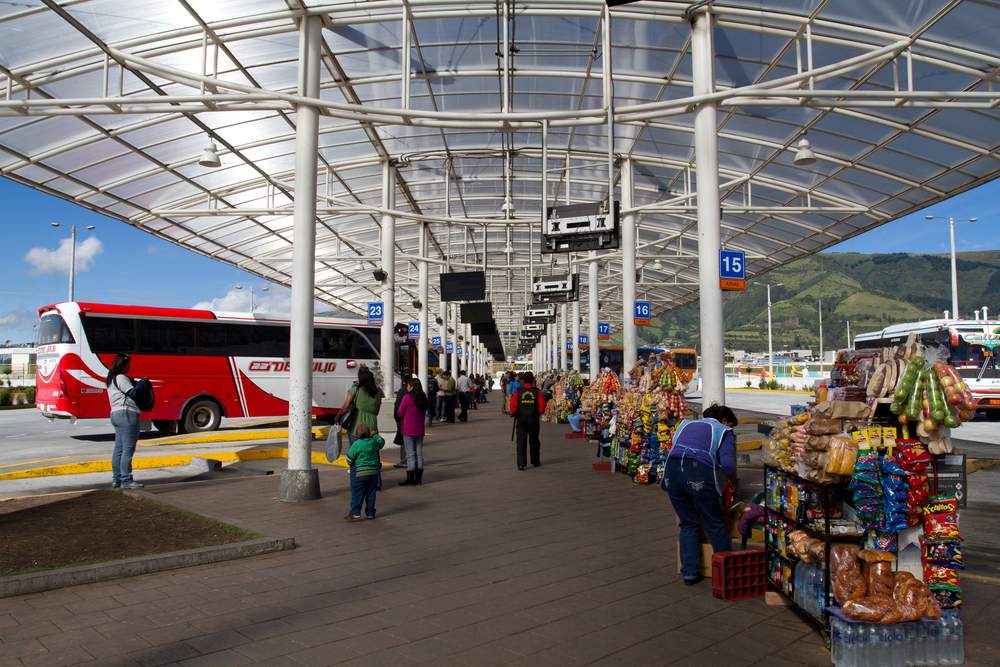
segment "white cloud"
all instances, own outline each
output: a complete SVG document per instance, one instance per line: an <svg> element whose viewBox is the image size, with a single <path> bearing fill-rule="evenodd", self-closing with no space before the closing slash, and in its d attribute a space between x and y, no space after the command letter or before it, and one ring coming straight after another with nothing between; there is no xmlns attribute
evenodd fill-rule
<svg viewBox="0 0 1000 667"><path fill-rule="evenodd" d="M68 274L72 249L70 238L60 240L59 246L53 250L46 248L38 247L30 248L24 259L31 265L34 272L41 274ZM76 256L76 269L77 273L89 270L94 264L97 256L103 252L103 243L95 236L90 236L77 243Z"/></svg>
<svg viewBox="0 0 1000 667"><path fill-rule="evenodd" d="M27 342L31 337L32 328L37 322L37 313L29 308L20 306L0 314L0 342L9 339L15 342Z"/></svg>
<svg viewBox="0 0 1000 667"><path fill-rule="evenodd" d="M269 287L268 291L254 290L254 311L260 313L289 314L291 307L291 295L289 289L278 287ZM241 289L231 288L224 296L201 301L191 307L198 309L237 312L249 312L251 296L248 288Z"/></svg>

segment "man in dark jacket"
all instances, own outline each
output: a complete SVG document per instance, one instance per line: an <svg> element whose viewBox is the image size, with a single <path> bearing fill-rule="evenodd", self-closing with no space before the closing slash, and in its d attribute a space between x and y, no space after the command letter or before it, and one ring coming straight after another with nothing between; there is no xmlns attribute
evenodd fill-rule
<svg viewBox="0 0 1000 667"><path fill-rule="evenodd" d="M428 426L431 426L437 413L437 403L439 388L438 382L433 372L430 372L427 381L427 392L428 406L427 410Z"/></svg>
<svg viewBox="0 0 1000 667"><path fill-rule="evenodd" d="M540 466L540 441L539 437L540 423L540 417L545 408L545 400L538 388L534 387L534 375L530 371L523 374L523 384L516 389L511 398L509 408L516 420L517 464L519 470L525 470L527 462L526 451L530 440L530 456L531 462L534 467Z"/></svg>

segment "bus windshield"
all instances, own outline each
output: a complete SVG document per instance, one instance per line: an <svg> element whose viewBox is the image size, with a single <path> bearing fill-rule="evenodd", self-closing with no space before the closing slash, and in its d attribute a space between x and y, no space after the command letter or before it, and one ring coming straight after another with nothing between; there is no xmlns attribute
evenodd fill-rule
<svg viewBox="0 0 1000 667"><path fill-rule="evenodd" d="M36 344L40 346L54 344L71 344L76 342L64 320L62 316L56 313L51 313L43 316L39 323Z"/></svg>

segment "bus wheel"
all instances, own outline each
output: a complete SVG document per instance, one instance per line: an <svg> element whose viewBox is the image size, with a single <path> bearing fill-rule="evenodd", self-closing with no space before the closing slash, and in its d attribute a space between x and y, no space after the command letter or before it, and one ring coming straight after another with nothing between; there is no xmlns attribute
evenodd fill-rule
<svg viewBox="0 0 1000 667"><path fill-rule="evenodd" d="M166 434L172 434L177 432L178 424L177 420L154 420L153 423L154 427L160 432Z"/></svg>
<svg viewBox="0 0 1000 667"><path fill-rule="evenodd" d="M210 399L199 399L190 404L184 414L182 422L184 433L191 433L212 431L218 429L221 423L221 409L218 403Z"/></svg>

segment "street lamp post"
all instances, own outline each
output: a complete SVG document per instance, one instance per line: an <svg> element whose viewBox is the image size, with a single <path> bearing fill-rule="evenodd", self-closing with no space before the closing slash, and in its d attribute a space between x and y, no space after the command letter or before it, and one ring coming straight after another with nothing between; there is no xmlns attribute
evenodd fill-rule
<svg viewBox="0 0 1000 667"><path fill-rule="evenodd" d="M783 285L783 283L777 283L773 284L754 281L757 285L765 285L767 289L767 310L768 332L768 363L769 381L774 381L773 343L772 342L772 313L771 286L777 287Z"/></svg>
<svg viewBox="0 0 1000 667"><path fill-rule="evenodd" d="M823 333L822 303L819 299L818 306L819 339L820 372L822 375L823 369L824 356Z"/></svg>
<svg viewBox="0 0 1000 667"><path fill-rule="evenodd" d="M250 313L253 313L255 309L254 288L252 285L248 285L250 296ZM244 286L241 284L237 284L233 287L238 290L243 290ZM265 292L269 291L269 287L265 286L260 288L260 291Z"/></svg>
<svg viewBox="0 0 1000 667"><path fill-rule="evenodd" d="M951 280L952 302L952 310L951 315L953 319L959 319L958 300L957 271L956 246L955 239L955 222L964 222L976 223L977 217L962 218L946 217L942 216L926 215L925 219L929 221L936 220L947 220L949 224L950 235L951 261Z"/></svg>
<svg viewBox="0 0 1000 667"><path fill-rule="evenodd" d="M75 276L76 254L77 225L70 225L71 235L71 252L69 278L68 293L68 301L74 301L75 291ZM53 222L49 224L55 228L59 228L63 225L57 222ZM88 225L84 228L92 231L96 227L93 225Z"/></svg>

